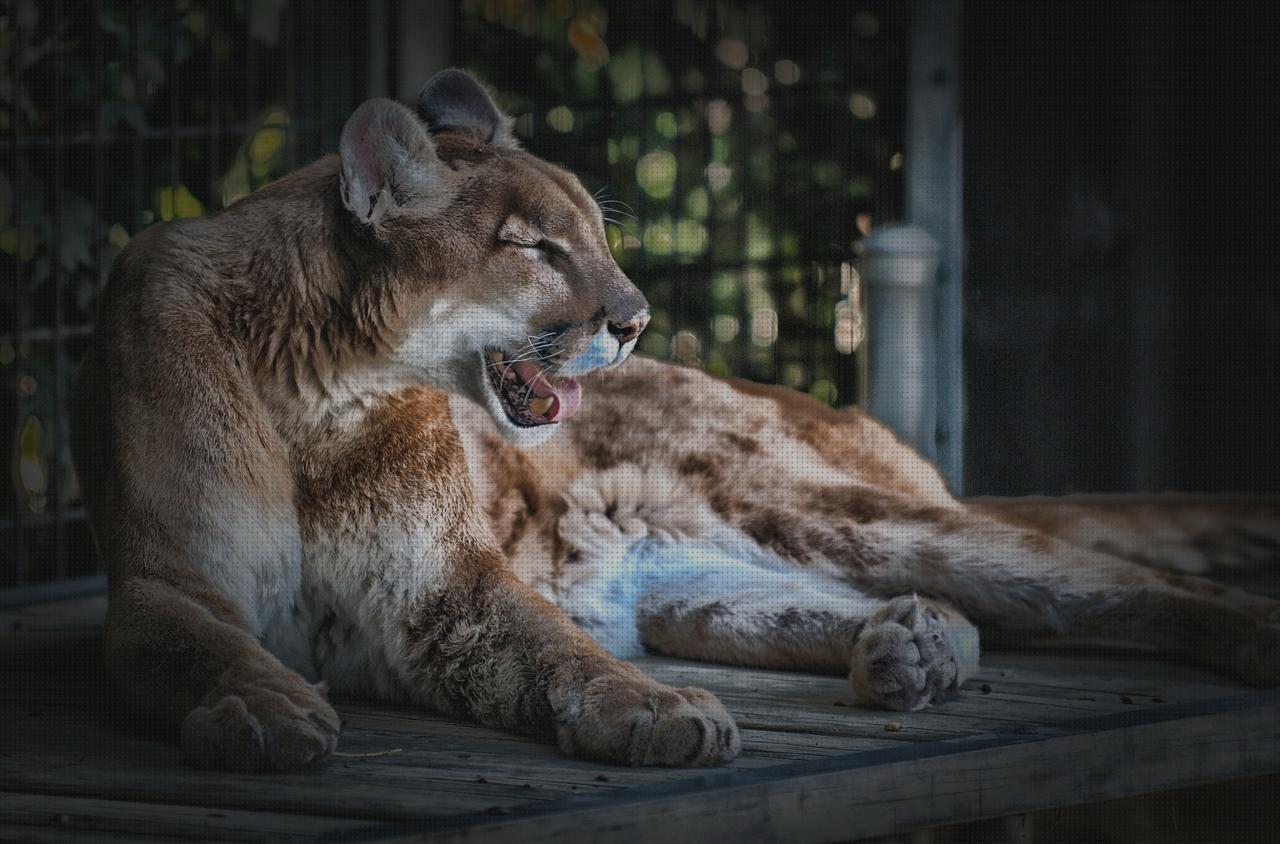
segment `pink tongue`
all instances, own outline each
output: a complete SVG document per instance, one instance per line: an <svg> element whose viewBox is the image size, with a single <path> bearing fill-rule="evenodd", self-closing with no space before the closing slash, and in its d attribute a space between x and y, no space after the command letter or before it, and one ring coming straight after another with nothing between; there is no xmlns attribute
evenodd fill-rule
<svg viewBox="0 0 1280 844"><path fill-rule="evenodd" d="M581 402L582 391L580 383L573 379L565 379L559 382L555 391L556 395L558 408L554 408L551 413L551 418L559 420L571 418L578 410Z"/></svg>
<svg viewBox="0 0 1280 844"><path fill-rule="evenodd" d="M533 393L537 398L554 397L555 402L545 417L551 422L570 418L577 412L581 401L581 386L575 379L563 379L553 385L540 377L540 369L534 362L522 361L512 365L514 370L526 384L531 384Z"/></svg>

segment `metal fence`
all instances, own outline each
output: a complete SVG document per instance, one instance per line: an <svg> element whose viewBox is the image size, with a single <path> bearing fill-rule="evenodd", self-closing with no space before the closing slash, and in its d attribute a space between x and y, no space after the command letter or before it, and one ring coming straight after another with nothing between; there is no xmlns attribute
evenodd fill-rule
<svg viewBox="0 0 1280 844"><path fill-rule="evenodd" d="M773 2L731 4L680 0L672 4L609 4L607 9L576 3L493 3L463 2L452 53L495 86L528 149L571 168L590 190L600 190L615 221L608 227L616 258L650 299L654 319L641 341L640 351L705 367L713 372L784 384L836 406L862 399L859 362L838 330L848 274L839 270L871 227L902 216L908 4L876 0L823 6Z"/></svg>
<svg viewBox="0 0 1280 844"><path fill-rule="evenodd" d="M59 581L95 574L98 566L68 455L66 405L70 384L91 329L98 296L115 255L143 228L168 219L211 213L326 149L334 149L343 119L367 91L368 14L362 5L337 2L144 2L124 0L15 0L0 15L0 255L3 307L0 311L0 368L7 388L0 399L0 418L9 437L11 470L0 488L0 588Z"/></svg>
<svg viewBox="0 0 1280 844"><path fill-rule="evenodd" d="M604 188L615 220L609 232L619 262L647 294L656 314L642 350L724 373L783 383L837 405L860 399L858 364L836 336L842 291L840 265L869 226L901 216L906 14L901 3L884 0L801 14L782 3L730 4L693 0L657 5L560 1L499 3L462 0L452 18L454 58L492 83L530 149L573 168L591 189ZM0 397L0 425L10 442L8 482L0 484L0 586L14 602L25 585L71 583L99 572L67 448L66 400L112 260L139 230L165 220L213 212L324 151L335 149L344 117L370 92L394 90L399 41L396 20L412 3L323 0L165 0L12 0L0 18L0 274L0 370L7 388Z"/></svg>

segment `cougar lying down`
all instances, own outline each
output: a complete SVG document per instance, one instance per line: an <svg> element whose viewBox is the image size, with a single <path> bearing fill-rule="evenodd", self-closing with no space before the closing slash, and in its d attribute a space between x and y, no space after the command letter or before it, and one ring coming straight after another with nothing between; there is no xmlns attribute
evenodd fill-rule
<svg viewBox="0 0 1280 844"><path fill-rule="evenodd" d="M506 118L472 76L448 70L426 84L415 112L385 99L363 103L344 126L339 151L211 217L159 225L138 236L116 263L74 397L74 455L111 589L104 650L111 677L136 718L170 727L193 764L240 769L299 769L335 750L340 724L324 689L407 700L509 729L553 735L565 753L625 764L712 765L734 758L741 742L731 714L707 691L664 687L622 659L644 651L771 668L848 673L858 699L871 706L918 710L958 687L978 666L978 625L1128 638L1156 644L1255 684L1280 683L1280 604L1187 575L1214 562L1273 555L1280 541L1273 510L1236 510L1228 524L1194 502L975 505L955 500L933 467L861 412L832 410L799 394L629 356L648 319L645 299L613 262L598 205L571 174L518 149Z"/></svg>

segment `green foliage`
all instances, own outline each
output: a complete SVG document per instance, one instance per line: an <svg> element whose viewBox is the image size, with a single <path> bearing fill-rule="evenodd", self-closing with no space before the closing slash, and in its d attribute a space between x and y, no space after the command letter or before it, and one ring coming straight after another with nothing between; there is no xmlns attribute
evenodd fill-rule
<svg viewBox="0 0 1280 844"><path fill-rule="evenodd" d="M0 288L0 413L11 467L0 484L0 587L15 580L18 555L26 560L28 580L50 576L57 548L89 565L93 557L83 525L68 540L60 542L49 517L59 504L73 507L78 493L66 442L65 401L112 261L138 231L163 220L206 214L277 178L296 164L289 114L283 106L252 106L258 95L265 104L284 91L288 53L283 33L289 8L285 0L250 0L234 3L194 0L156 6L119 0L63 0L55 18L52 3L14 0L0 14ZM17 536L19 518L28 524Z"/></svg>
<svg viewBox="0 0 1280 844"><path fill-rule="evenodd" d="M797 11L790 3L683 0L662 4L561 0L461 0L454 24L454 56L494 86L530 150L568 166L601 195L610 247L653 304L653 323L640 342L642 351L730 374L789 384L834 405L851 403L858 394L848 335L854 330L836 270L862 229L897 217L901 204L905 0L865 0ZM297 110L296 93L315 58L291 40L307 7L288 0L188 0L158 4L113 0L62 0L57 17L43 0L10 0L0 12L0 374L0 409L12 468L0 486L0 586L14 581L14 553L48 567L56 539L46 516L78 495L68 461L63 407L111 262L134 235L161 220L215 213L319 152L320 135ZM71 555L90 563L89 537L81 523ZM329 14L363 15L362 6L324 3ZM368 66L358 44L346 58L354 69ZM16 536L18 515L30 523Z"/></svg>
<svg viewBox="0 0 1280 844"><path fill-rule="evenodd" d="M464 1L454 43L455 55L498 90L500 101L521 104L518 129L530 150L566 165L602 197L614 257L648 295L655 317L640 350L706 367L712 371L786 383L835 406L857 400L856 368L846 342L837 343L835 314L842 295L837 266L851 255L860 227L896 218L902 201L900 169L889 164L901 150L904 79L903 3L862 2L796 12L790 4L679 0L670 6L586 0L482 2Z"/></svg>

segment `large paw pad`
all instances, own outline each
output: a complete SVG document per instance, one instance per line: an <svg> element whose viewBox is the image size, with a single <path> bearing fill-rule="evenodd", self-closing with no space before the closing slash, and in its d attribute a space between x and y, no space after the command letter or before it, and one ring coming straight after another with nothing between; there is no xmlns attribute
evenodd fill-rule
<svg viewBox="0 0 1280 844"><path fill-rule="evenodd" d="M914 596L904 596L895 599L869 618L855 644L850 680L856 697L865 705L904 711L920 710L956 688L961 679L953 645L948 636L945 622L922 601Z"/></svg>

